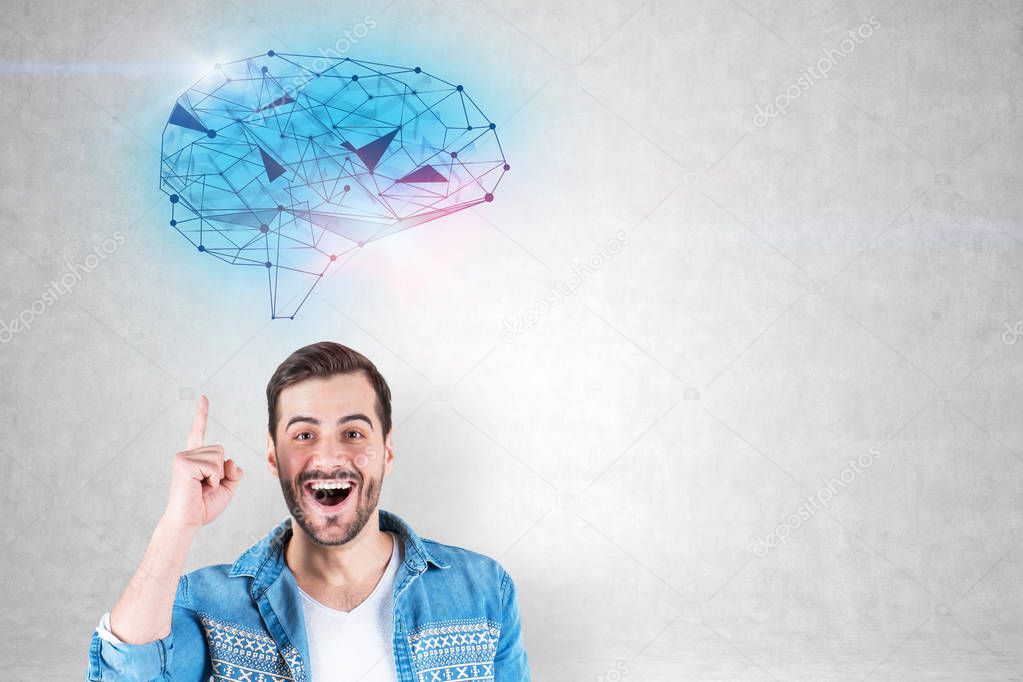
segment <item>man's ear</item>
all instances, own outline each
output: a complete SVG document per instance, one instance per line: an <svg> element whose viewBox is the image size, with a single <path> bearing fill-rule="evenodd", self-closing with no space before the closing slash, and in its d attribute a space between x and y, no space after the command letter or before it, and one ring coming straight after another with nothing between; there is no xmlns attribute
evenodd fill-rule
<svg viewBox="0 0 1023 682"><path fill-rule="evenodd" d="M392 438L393 428L388 433L384 441L384 447L385 451L384 458L384 475L389 474L394 457L393 444Z"/></svg>
<svg viewBox="0 0 1023 682"><path fill-rule="evenodd" d="M269 470L272 476L279 477L279 474L277 464L276 449L269 431L267 433L267 461Z"/></svg>

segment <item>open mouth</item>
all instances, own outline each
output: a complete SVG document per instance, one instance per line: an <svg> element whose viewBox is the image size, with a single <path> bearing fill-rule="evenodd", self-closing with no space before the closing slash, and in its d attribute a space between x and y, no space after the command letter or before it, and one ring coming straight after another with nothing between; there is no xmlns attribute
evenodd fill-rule
<svg viewBox="0 0 1023 682"><path fill-rule="evenodd" d="M353 496L356 486L353 481L315 480L306 483L303 487L307 495L321 508L332 511L339 511L345 504L346 500Z"/></svg>

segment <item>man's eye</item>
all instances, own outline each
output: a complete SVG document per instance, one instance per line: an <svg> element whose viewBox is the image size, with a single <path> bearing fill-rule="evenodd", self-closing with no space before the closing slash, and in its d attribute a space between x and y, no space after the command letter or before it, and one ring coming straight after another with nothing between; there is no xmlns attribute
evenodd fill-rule
<svg viewBox="0 0 1023 682"><path fill-rule="evenodd" d="M348 430L347 435L351 436L351 434L355 434L358 438L362 436L361 432L360 432L356 430Z"/></svg>
<svg viewBox="0 0 1023 682"><path fill-rule="evenodd" d="M297 434L296 438L300 440L308 440L305 438L303 438L303 436L307 436L312 437L312 436L311 432L302 432L298 434Z"/></svg>

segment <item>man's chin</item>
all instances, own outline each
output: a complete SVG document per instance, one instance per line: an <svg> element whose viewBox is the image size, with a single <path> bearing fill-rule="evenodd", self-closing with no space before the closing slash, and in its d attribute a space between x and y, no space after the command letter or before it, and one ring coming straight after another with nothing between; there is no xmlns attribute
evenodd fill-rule
<svg viewBox="0 0 1023 682"><path fill-rule="evenodd" d="M372 517L377 505L379 493L379 484L369 481L364 491L361 480L340 504L330 504L330 496L321 496L322 501L328 504L318 501L316 493L309 486L291 485L282 485L285 500L292 512L292 516L297 524L312 541L320 545L330 546L343 545L355 538L363 529Z"/></svg>
<svg viewBox="0 0 1023 682"><path fill-rule="evenodd" d="M355 538L362 530L371 515L364 513L364 508L353 504L340 512L328 512L318 508L309 509L303 504L300 515L295 515L296 521L310 539L320 545L331 546L343 545Z"/></svg>

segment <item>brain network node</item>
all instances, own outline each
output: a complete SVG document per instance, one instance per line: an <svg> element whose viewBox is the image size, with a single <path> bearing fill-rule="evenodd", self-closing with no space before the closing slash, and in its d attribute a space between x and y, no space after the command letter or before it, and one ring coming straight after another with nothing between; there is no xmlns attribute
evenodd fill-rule
<svg viewBox="0 0 1023 682"><path fill-rule="evenodd" d="M269 51L262 55L218 65L177 99L163 133L161 155L161 189L170 196L172 226L199 251L230 264L265 270L272 318L294 318L317 284L343 255L374 240L491 200L508 166L495 127L460 84L448 82L419 68L355 60Z"/></svg>

